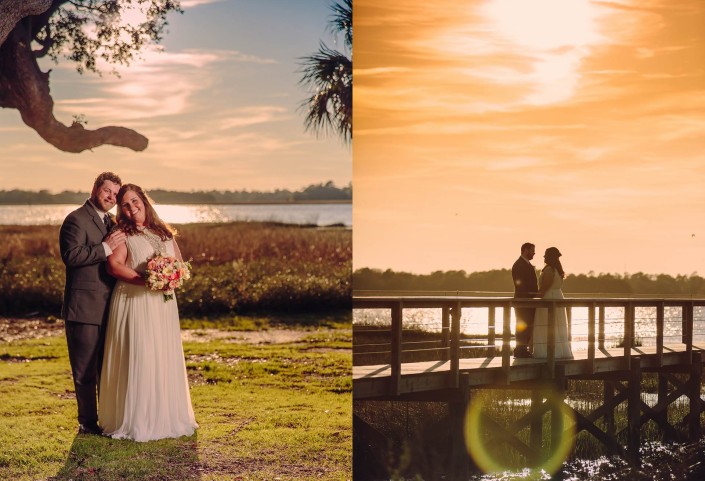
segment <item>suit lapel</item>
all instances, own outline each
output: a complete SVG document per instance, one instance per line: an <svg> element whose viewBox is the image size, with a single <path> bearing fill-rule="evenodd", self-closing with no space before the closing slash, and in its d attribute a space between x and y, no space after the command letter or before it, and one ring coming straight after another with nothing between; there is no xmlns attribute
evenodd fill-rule
<svg viewBox="0 0 705 481"><path fill-rule="evenodd" d="M96 225L104 235L107 234L106 226L103 221L90 203L87 200L84 206Z"/></svg>

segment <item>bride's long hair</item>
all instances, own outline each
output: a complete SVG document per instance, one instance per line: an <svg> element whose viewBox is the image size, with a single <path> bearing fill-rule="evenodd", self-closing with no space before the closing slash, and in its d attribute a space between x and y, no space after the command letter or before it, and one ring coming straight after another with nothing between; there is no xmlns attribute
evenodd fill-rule
<svg viewBox="0 0 705 481"><path fill-rule="evenodd" d="M163 240L171 239L176 235L177 231L168 224L160 219L153 206L151 200L141 187L134 184L123 184L118 193L117 198L117 214L116 218L117 224L117 228L122 230L128 235L135 235L140 233L135 222L124 214L121 206L124 195L129 191L135 192L142 201L145 207L145 219L144 226L160 236L159 237Z"/></svg>
<svg viewBox="0 0 705 481"><path fill-rule="evenodd" d="M565 278L565 273L562 267L562 265L559 259L562 254L560 252L556 247L549 247L545 252L545 264L552 267L562 276L560 277Z"/></svg>

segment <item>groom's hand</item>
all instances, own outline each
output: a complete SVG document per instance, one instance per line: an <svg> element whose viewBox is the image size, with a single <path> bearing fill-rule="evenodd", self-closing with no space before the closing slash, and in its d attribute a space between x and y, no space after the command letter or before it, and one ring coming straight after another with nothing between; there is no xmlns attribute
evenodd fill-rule
<svg viewBox="0 0 705 481"><path fill-rule="evenodd" d="M126 236L124 232L120 230L116 230L110 234L105 238L104 242L106 242L110 248L113 252L118 246L126 242Z"/></svg>

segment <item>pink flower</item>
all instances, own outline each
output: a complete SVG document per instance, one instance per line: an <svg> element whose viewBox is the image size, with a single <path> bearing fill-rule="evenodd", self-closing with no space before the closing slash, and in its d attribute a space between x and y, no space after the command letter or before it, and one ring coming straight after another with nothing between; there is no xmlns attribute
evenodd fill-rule
<svg viewBox="0 0 705 481"><path fill-rule="evenodd" d="M191 266L189 262L180 261L171 256L164 256L157 254L148 261L145 276L145 282L147 287L152 290L164 291L164 301L174 299L174 290L182 286L184 280L190 279L190 272Z"/></svg>

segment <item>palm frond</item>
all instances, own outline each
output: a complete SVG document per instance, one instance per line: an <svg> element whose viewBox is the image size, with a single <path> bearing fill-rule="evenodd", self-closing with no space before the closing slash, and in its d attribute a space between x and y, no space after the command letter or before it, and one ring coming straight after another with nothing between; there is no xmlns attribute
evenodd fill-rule
<svg viewBox="0 0 705 481"><path fill-rule="evenodd" d="M307 114L304 122L306 130L322 133L336 132L341 135L346 142L352 140L352 61L345 55L321 43L318 52L304 59L303 63L301 83L313 91L312 95L302 102L301 108L306 110Z"/></svg>
<svg viewBox="0 0 705 481"><path fill-rule="evenodd" d="M314 131L316 135L333 133L342 137L343 141L349 143L352 139L352 60L342 52L329 48L322 41L317 52L301 59L302 75L300 82L312 94L301 103L300 108L306 111L304 126L307 131ZM352 53L352 0L342 0L341 2L335 1L331 7L333 14L330 21L330 28L334 33L343 32L347 49Z"/></svg>

